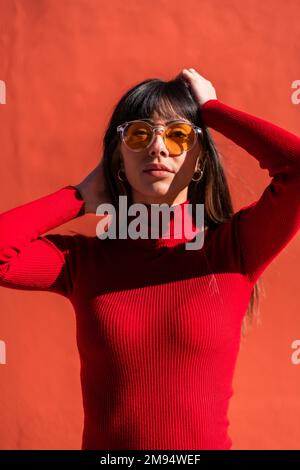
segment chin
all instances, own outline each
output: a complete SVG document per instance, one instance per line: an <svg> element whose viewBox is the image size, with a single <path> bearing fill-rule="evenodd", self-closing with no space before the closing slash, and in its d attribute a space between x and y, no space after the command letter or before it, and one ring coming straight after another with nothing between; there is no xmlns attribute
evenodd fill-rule
<svg viewBox="0 0 300 470"><path fill-rule="evenodd" d="M161 197L166 196L170 194L170 185L162 184L157 183L157 184L152 185L152 186L150 189L149 187L141 189L140 193L144 194L145 196L152 197Z"/></svg>

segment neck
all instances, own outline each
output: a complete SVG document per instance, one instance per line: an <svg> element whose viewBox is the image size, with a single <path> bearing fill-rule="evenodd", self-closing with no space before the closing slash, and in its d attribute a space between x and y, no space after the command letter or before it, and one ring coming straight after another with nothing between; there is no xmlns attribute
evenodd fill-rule
<svg viewBox="0 0 300 470"><path fill-rule="evenodd" d="M148 206L150 206L153 204L166 204L170 206L172 206L182 204L186 202L188 198L188 192L187 188L186 188L178 194L174 196L174 195L153 196L149 197L146 196L135 191L132 191L132 202L135 203L139 203L144 204Z"/></svg>
<svg viewBox="0 0 300 470"><path fill-rule="evenodd" d="M138 210L134 215L122 214L117 216L117 238L122 239L119 234L125 234L122 242L132 244L136 247L140 246L146 248L151 248L170 247L190 241L194 239L198 233L203 231L203 227L198 225L198 221L194 221L190 199L186 199L180 203L172 204L168 211L163 202L161 209L157 203L143 203L143 207L141 211Z"/></svg>

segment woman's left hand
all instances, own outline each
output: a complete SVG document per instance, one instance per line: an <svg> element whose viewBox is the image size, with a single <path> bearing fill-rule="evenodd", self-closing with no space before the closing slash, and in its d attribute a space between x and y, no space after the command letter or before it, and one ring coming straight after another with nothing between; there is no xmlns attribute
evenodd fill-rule
<svg viewBox="0 0 300 470"><path fill-rule="evenodd" d="M202 76L193 68L184 69L180 72L179 76L181 75L190 87L195 100L201 105L202 105L209 100L213 99L217 99L216 92L211 82L207 80Z"/></svg>

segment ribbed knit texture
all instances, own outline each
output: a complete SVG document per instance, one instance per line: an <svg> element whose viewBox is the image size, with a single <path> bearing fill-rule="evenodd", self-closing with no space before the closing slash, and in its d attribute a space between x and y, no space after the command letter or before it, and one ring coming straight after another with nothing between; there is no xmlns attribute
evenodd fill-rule
<svg viewBox="0 0 300 470"><path fill-rule="evenodd" d="M185 250L186 237L179 239L112 239L100 240L97 236L49 234L44 233L84 213L84 203L75 187L69 185L38 199L2 213L0 217L0 285L8 288L42 290L58 293L70 299L76 315L77 341L81 364L81 379L85 420L81 449L149 449L153 450L206 449L230 449L232 444L228 431L228 407L232 391L232 380L240 343L241 324L249 302L254 283L269 264L296 234L300 226L300 137L264 120L233 108L217 100L209 100L202 108L204 122L230 139L258 160L261 168L267 169L272 179L258 200L236 212L229 221L206 231L203 248L196 250ZM178 211L185 207L186 201L178 205Z"/></svg>

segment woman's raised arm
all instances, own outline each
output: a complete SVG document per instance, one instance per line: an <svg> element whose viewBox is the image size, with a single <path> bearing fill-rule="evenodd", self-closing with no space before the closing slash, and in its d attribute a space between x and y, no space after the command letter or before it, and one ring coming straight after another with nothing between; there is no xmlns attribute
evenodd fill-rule
<svg viewBox="0 0 300 470"><path fill-rule="evenodd" d="M79 254L80 235L70 236L72 235L51 234L41 235L79 216L92 211L102 202L107 202L107 196L104 191L102 162L79 184L66 186L52 193L30 202L9 210L0 214L0 286L18 289L35 290L45 290L55 292L68 297L72 289L72 282L77 268L76 261Z"/></svg>
<svg viewBox="0 0 300 470"><path fill-rule="evenodd" d="M234 214L232 223L236 224L244 270L251 282L255 282L270 263L283 249L296 234L300 228L300 138L293 134L269 122L233 108L217 100L210 100L202 107L204 122L233 141L257 159L261 168L268 170L269 175L272 179L270 183L265 189L259 199L244 207Z"/></svg>
<svg viewBox="0 0 300 470"><path fill-rule="evenodd" d="M50 194L12 209L0 214L0 286L18 289L41 290L48 290L67 296L70 288L70 280L66 265L69 253L75 245L73 237L56 234L42 235L44 233L84 213L84 202L78 190L71 186L66 186Z"/></svg>
<svg viewBox="0 0 300 470"><path fill-rule="evenodd" d="M249 280L254 283L270 263L284 248L300 229L300 137L265 120L234 108L223 103L211 94L214 89L210 83L194 71L185 73L188 77L195 97L204 96L200 104L204 123L208 126L221 133L244 149L258 161L261 168L268 170L269 175L272 179L270 183L265 189L259 199L242 208L234 214L231 223L232 227L238 235L237 239L240 245L241 265Z"/></svg>

